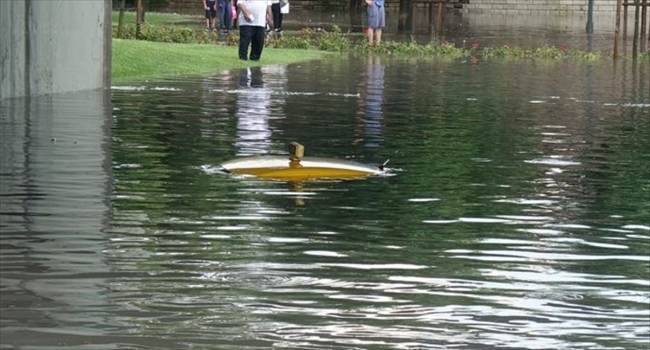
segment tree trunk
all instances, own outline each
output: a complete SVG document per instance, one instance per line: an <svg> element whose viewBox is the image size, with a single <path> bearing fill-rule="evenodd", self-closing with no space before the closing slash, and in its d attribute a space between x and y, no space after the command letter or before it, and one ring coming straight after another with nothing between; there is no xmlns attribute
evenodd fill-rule
<svg viewBox="0 0 650 350"><path fill-rule="evenodd" d="M413 16L412 1L410 0L400 0L399 5L398 31L399 34L411 33L411 25L413 20Z"/></svg>
<svg viewBox="0 0 650 350"><path fill-rule="evenodd" d="M362 7L363 0L349 0L349 7L350 27L352 32L361 32L363 28L362 19Z"/></svg>
<svg viewBox="0 0 650 350"><path fill-rule="evenodd" d="M126 0L122 0L121 2L119 14L118 23L117 36L118 38L122 38L123 22L125 8L125 4Z"/></svg>
<svg viewBox="0 0 650 350"><path fill-rule="evenodd" d="M136 0L136 35L135 33L136 39L140 40L141 38L141 28L142 18L141 14L143 6L142 5L142 0Z"/></svg>
<svg viewBox="0 0 650 350"><path fill-rule="evenodd" d="M136 4L137 20L138 23L144 23L145 21L145 9L147 4L147 0L136 0Z"/></svg>

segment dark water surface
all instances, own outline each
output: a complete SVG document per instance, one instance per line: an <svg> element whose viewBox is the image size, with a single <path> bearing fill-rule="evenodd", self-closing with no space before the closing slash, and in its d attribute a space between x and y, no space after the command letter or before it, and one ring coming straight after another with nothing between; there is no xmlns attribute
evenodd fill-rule
<svg viewBox="0 0 650 350"><path fill-rule="evenodd" d="M179 77L114 87L111 92L92 92L1 102L0 118L0 230L0 349L430 349L648 349L650 333L650 93L647 63L503 62L344 59L230 71L199 77ZM304 143L307 155L346 158L369 163L388 162L392 176L349 181L293 184L227 176L217 171L220 162L249 154L284 154L289 141Z"/></svg>

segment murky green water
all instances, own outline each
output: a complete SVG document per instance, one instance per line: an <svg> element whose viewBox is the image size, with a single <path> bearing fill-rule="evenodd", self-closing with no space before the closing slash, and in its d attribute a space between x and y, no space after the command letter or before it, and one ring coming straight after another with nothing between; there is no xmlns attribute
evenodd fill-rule
<svg viewBox="0 0 650 350"><path fill-rule="evenodd" d="M552 62L441 62L376 59L340 59L283 67L265 67L115 86L111 92L95 92L1 102L1 120L0 349L363 349L647 349L650 333L650 92L647 63L632 64ZM307 155L346 158L368 163L388 162L392 176L349 181L294 184L232 177L217 171L220 162L244 155L284 154L289 141L304 143Z"/></svg>

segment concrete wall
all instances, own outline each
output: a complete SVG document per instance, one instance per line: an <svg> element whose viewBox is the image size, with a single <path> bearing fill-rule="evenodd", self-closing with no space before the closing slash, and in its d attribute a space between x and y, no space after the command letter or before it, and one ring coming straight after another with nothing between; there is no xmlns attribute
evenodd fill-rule
<svg viewBox="0 0 650 350"><path fill-rule="evenodd" d="M469 21L475 26L479 26L487 30L494 27L527 28L536 28L542 30L573 31L584 31L587 20L588 0L531 0L527 1L515 0L470 0L470 4L465 4L460 12ZM603 34L613 34L615 29L616 0L595 0L593 20L596 32ZM634 8L629 7L628 20L628 35L632 34Z"/></svg>
<svg viewBox="0 0 650 350"><path fill-rule="evenodd" d="M111 0L0 0L0 99L102 88L110 85L111 48Z"/></svg>
<svg viewBox="0 0 650 350"><path fill-rule="evenodd" d="M447 7L449 13L461 14L464 21L474 28L480 27L486 30L497 27L501 28L508 27L536 28L541 30L576 31L584 32L585 25L587 20L588 0L469 0L469 2L456 0L449 0ZM285 17L284 22L288 27L340 25L344 28L350 24L349 14L347 7L350 1L339 1L340 8L325 10L323 0L291 0L291 13ZM594 0L594 27L596 32L606 34L614 31L616 6L616 0ZM163 11L190 14L203 16L203 9L201 3L196 0L169 0L168 5ZM397 32L397 16L400 0L386 0L387 16L387 32ZM427 26L428 20L426 16L429 7L418 5L415 12L416 27L421 28ZM633 17L631 14L628 18L628 28L632 28Z"/></svg>

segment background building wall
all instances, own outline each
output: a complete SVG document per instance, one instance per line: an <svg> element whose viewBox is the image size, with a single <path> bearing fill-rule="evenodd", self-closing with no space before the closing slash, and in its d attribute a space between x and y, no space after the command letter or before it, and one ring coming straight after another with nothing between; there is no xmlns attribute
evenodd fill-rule
<svg viewBox="0 0 650 350"><path fill-rule="evenodd" d="M584 31L587 15L589 0L450 0L447 5L448 13L457 15L456 20L462 20L464 25L483 29L511 27L535 28L542 30L573 31ZM289 15L285 16L284 21L287 27L322 27L326 28L337 25L347 29L351 24L349 4L358 4L358 10L363 14L362 0L330 0L290 0L291 7ZM613 32L615 24L616 0L594 0L594 27L599 34ZM189 14L203 16L202 2L194 0L148 0L159 2L159 11ZM386 0L387 18L387 33L397 33L400 0ZM428 24L428 7L421 4L416 6L415 18L416 28L425 28ZM628 28L632 28L633 20L633 9L629 8ZM453 16L447 16L451 30L457 31L451 22ZM362 21L365 16L361 15Z"/></svg>
<svg viewBox="0 0 650 350"><path fill-rule="evenodd" d="M586 13L587 9L588 0L469 0L469 4L462 4L462 9L471 12L496 11L533 12L541 11L546 12L553 12L571 14L582 13ZM330 11L345 11L349 7L350 0L290 0L291 6L297 10ZM201 14L203 11L202 2L194 0L167 0L163 5L162 9L168 12L189 13ZM616 0L594 0L594 13L602 13L615 14ZM399 0L386 0L386 6L389 11L398 11L399 7ZM460 3L460 0L450 0L450 6L453 7L453 3Z"/></svg>
<svg viewBox="0 0 650 350"><path fill-rule="evenodd" d="M575 31L584 31L586 25L588 12L588 0L531 0L527 1L517 0L470 0L470 4L465 4L460 12L469 21L475 26L487 29L495 27L526 28L536 28L542 30ZM601 33L613 33L615 28L616 0L595 0L593 19L595 28ZM633 8L629 8L628 27L633 24Z"/></svg>
<svg viewBox="0 0 650 350"><path fill-rule="evenodd" d="M111 0L12 0L0 2L0 99L102 88L110 85L111 46Z"/></svg>
<svg viewBox="0 0 650 350"><path fill-rule="evenodd" d="M468 4L463 5L463 9L469 12L477 12L496 11L503 12L526 13L542 12L564 14L578 14L587 12L588 0L470 0ZM616 0L594 0L594 13L603 13L615 14L616 10Z"/></svg>

